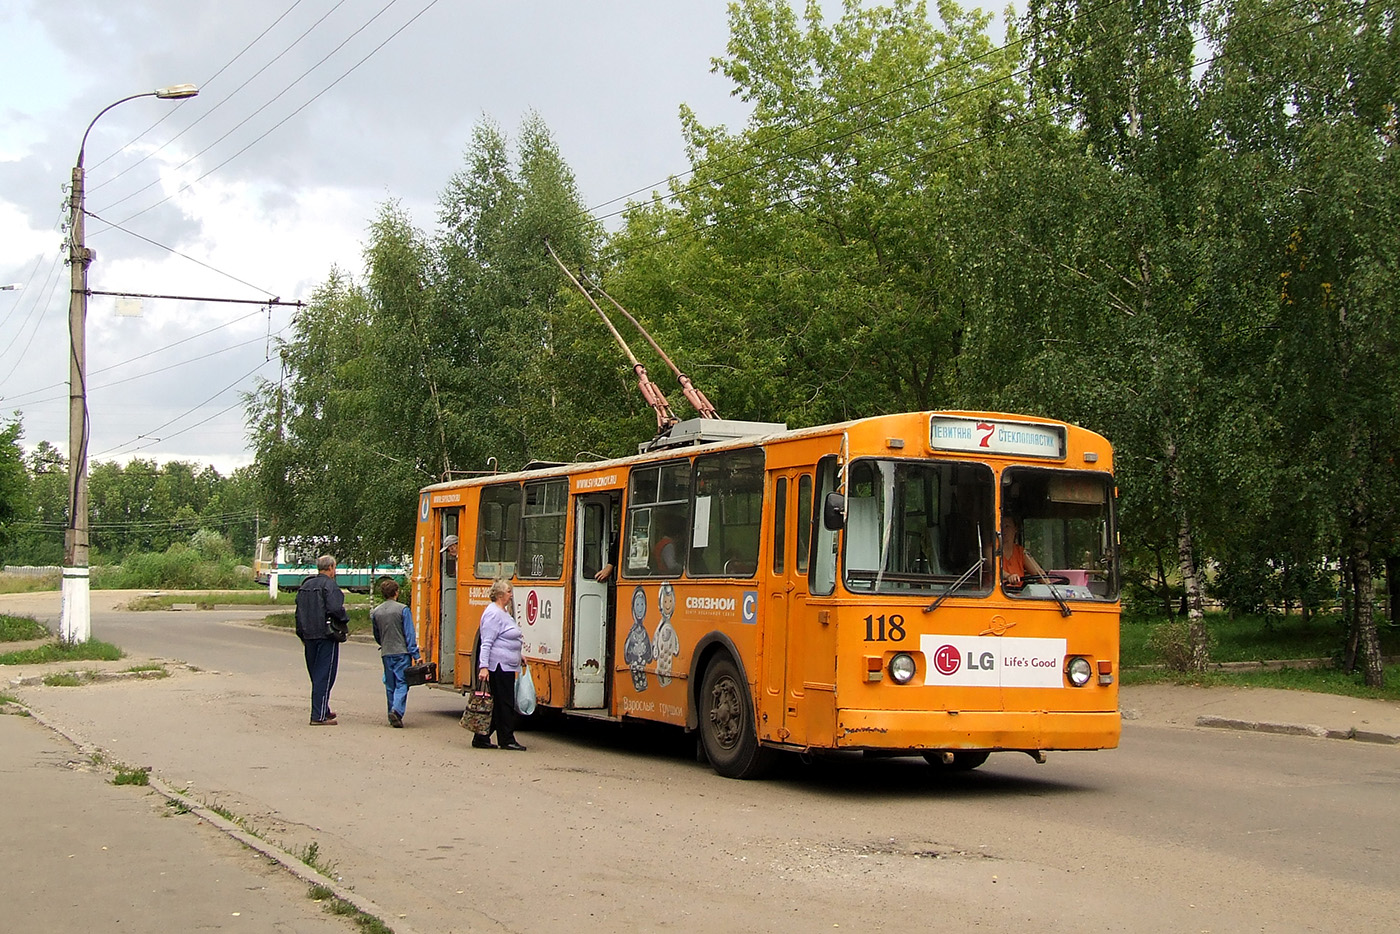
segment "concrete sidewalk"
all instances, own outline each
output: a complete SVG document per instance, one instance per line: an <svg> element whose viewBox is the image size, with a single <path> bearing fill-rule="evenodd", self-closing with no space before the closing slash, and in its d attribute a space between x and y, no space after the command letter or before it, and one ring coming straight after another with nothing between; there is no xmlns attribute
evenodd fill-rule
<svg viewBox="0 0 1400 934"><path fill-rule="evenodd" d="M300 934L343 934L352 927L308 898L308 886L192 814L180 814L146 786L113 786L101 770L70 743L35 720L25 716L0 716L0 785L4 790L3 818L0 822L0 851L7 854L5 871L0 874L0 904L4 904L4 930L37 934L119 930L147 934L201 930L273 931Z"/></svg>
<svg viewBox="0 0 1400 934"><path fill-rule="evenodd" d="M1172 685L1140 685L1121 688L1119 701L1127 731L1134 722L1185 727L1230 729L1387 744L1400 744L1400 703L1290 690L1213 687L1209 688Z"/></svg>
<svg viewBox="0 0 1400 934"><path fill-rule="evenodd" d="M132 656L113 663L70 663L0 668L0 688L32 705L39 719L0 715L0 781L5 791L0 843L11 856L9 873L0 875L0 904L6 905L6 931L350 931L353 925L328 915L307 897L307 883L237 841L225 824L197 812L183 815L148 788L116 786L88 761L88 741L128 750L135 763L159 762L172 782L199 779L193 789L227 802L292 849L318 840L364 889L373 889L385 910L366 909L403 934L409 916L425 930L504 931L459 885L414 888L392 878L392 868L363 840L386 840L421 866L461 867L499 856L469 835L423 840L410 834L415 812L471 814L459 790L470 785L483 797L474 807L498 811L513 808L522 761L470 755L469 736L454 725L461 699L442 691L414 695L411 730L386 729L382 697L362 670L358 689L349 677L335 704L346 716L338 731L307 730L300 659L289 636L286 668L295 689L261 678L173 665L170 678L146 685L122 680L79 690L41 686L44 673L75 668L104 670L116 677L147 659ZM1400 704L1290 691L1143 685L1121 689L1125 745L1135 730L1224 728L1296 734L1299 755L1325 755L1341 741L1400 744ZM380 801L381 776L439 775L450 765L451 781L418 781L420 800ZM336 776L345 805L307 800L301 776ZM412 735L417 730L439 730L446 742L425 746ZM514 817L528 837L533 814Z"/></svg>
<svg viewBox="0 0 1400 934"><path fill-rule="evenodd" d="M0 821L0 848L21 855L0 878L0 904L7 904L7 928L35 933L117 929L155 934L173 930L346 932L355 926L330 915L307 897L309 873L293 859L260 840L249 840L263 855L238 843L239 830L202 809L182 815L153 789L110 785L110 776L89 763L84 738L26 716L0 716L0 783L5 789L5 819ZM1400 745L1400 704L1287 691L1145 685L1121 690L1125 742L1139 726L1188 729L1223 728L1299 735L1299 754L1324 754L1335 739ZM45 665L3 670L4 684L35 683ZM408 930L402 918L366 902L360 906L401 932ZM360 904L364 899L332 883L337 894ZM281 867L265 856L281 858Z"/></svg>

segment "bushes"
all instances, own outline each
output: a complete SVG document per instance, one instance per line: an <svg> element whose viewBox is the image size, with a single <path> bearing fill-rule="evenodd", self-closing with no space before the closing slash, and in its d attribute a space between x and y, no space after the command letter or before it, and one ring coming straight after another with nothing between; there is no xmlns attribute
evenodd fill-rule
<svg viewBox="0 0 1400 934"><path fill-rule="evenodd" d="M93 589L237 589L255 586L246 567L240 568L229 553L209 560L192 545L177 543L171 545L164 553L130 554L122 565L93 568Z"/></svg>

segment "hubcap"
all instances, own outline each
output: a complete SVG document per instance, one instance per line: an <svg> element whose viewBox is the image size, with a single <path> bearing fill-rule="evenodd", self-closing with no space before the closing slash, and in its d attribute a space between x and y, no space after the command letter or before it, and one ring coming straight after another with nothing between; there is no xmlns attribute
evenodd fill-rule
<svg viewBox="0 0 1400 934"><path fill-rule="evenodd" d="M736 685L732 679L724 678L714 684L709 718L712 728L712 734L722 747L729 748L734 746L739 736L740 718L740 701Z"/></svg>

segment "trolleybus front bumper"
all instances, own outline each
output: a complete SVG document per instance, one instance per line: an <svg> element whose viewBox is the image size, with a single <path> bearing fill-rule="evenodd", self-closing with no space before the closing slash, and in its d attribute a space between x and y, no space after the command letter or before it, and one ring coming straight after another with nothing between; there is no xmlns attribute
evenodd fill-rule
<svg viewBox="0 0 1400 934"><path fill-rule="evenodd" d="M1121 731L1120 712L889 711L884 710L838 709L835 749L907 750L913 753L941 750L1081 750L1117 748Z"/></svg>

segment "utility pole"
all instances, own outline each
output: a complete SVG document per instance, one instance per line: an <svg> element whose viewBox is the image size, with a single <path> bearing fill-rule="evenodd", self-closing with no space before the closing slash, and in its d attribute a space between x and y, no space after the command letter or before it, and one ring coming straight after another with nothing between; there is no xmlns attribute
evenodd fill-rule
<svg viewBox="0 0 1400 934"><path fill-rule="evenodd" d="M62 574L62 605L60 619L60 638L67 643L87 642L91 633L87 454L89 433L86 391L86 360L85 339L88 292L88 268L95 254L85 246L84 156L87 137L98 119L118 104L141 97L182 100L198 94L197 86L182 84L129 96L110 104L94 117L84 134L72 176L70 199L70 245L71 287L69 321L70 339L69 509Z"/></svg>

